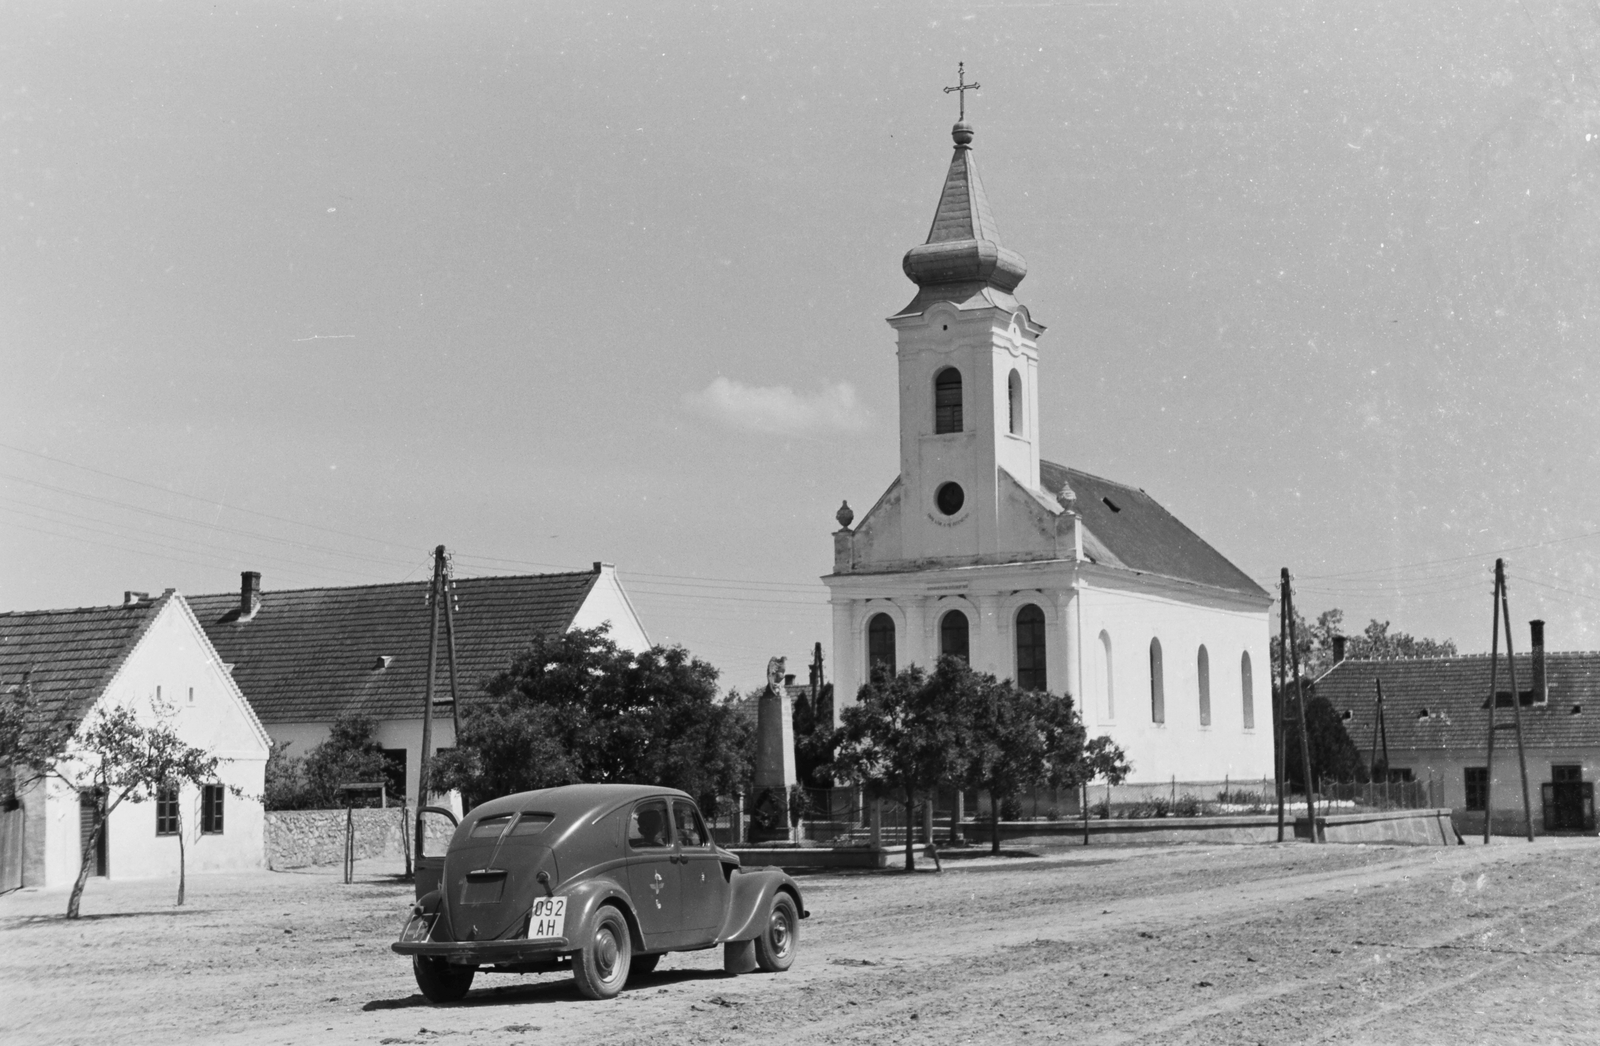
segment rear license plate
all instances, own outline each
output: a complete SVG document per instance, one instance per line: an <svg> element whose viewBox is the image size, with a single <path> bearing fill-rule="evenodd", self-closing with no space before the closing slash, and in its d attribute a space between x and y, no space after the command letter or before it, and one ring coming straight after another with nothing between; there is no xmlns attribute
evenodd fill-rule
<svg viewBox="0 0 1600 1046"><path fill-rule="evenodd" d="M564 936L564 925L566 906L566 901L564 897L557 896L537 899L534 903L530 915L528 939L558 938Z"/></svg>

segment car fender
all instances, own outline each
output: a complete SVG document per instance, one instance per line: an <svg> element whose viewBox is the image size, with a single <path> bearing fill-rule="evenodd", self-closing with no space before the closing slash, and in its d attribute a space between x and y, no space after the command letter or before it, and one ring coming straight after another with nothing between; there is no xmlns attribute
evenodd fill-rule
<svg viewBox="0 0 1600 1046"><path fill-rule="evenodd" d="M724 942L750 940L759 937L765 927L764 919L775 895L781 891L791 893L801 919L810 917L803 904L798 884L779 868L738 869L732 876L730 882L732 889L722 928L717 940Z"/></svg>
<svg viewBox="0 0 1600 1046"><path fill-rule="evenodd" d="M570 886L557 889L555 893L567 897L568 903L565 936L575 952L591 939L594 921L600 909L610 902L620 909L628 925L635 952L645 951L648 943L644 941L630 896L617 882L605 878L583 880Z"/></svg>

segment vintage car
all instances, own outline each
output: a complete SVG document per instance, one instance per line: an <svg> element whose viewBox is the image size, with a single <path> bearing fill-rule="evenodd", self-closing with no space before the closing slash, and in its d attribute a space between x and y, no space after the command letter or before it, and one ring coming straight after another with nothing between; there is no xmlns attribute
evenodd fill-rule
<svg viewBox="0 0 1600 1046"><path fill-rule="evenodd" d="M739 858L715 845L694 802L683 792L650 786L589 784L525 792L496 799L472 809L457 825L442 861L426 858L417 865L417 899L393 951L412 957L416 981L427 999L440 1003L464 997L478 970L517 973L571 971L581 994L594 999L613 998L630 978L650 973L665 953L724 946L724 968L730 972L785 971L795 960L800 919L808 918L797 883L779 869L741 869Z"/></svg>

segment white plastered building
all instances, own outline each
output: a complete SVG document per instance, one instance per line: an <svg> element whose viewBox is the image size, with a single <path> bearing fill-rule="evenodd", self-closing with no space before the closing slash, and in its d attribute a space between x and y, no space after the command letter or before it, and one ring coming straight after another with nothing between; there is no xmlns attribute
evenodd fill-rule
<svg viewBox="0 0 1600 1046"><path fill-rule="evenodd" d="M956 147L927 240L906 253L902 268L919 289L910 303L887 320L898 336L901 472L858 524L847 505L840 510L833 572L823 578L831 593L836 709L850 704L875 663L930 666L942 652L965 655L974 667L1027 687L1073 694L1090 736L1109 735L1132 757L1132 782L1255 780L1272 775L1273 737L1269 679L1268 593L1142 490L1041 460L1038 386L1040 325L1013 293L1027 271L1021 256L1002 246L972 156L973 129L963 121L952 130Z"/></svg>

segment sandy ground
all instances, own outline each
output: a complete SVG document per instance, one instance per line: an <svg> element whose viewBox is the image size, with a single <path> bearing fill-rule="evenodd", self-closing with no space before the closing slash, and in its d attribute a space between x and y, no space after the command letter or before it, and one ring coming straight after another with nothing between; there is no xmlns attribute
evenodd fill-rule
<svg viewBox="0 0 1600 1046"><path fill-rule="evenodd" d="M481 975L464 1003L435 1008L416 994L408 963L388 950L409 901L409 888L369 866L347 887L336 870L194 877L187 907L173 908L173 881L91 882L78 923L64 921L65 892L21 891L0 897L0 1040L10 1043L419 1043L470 1046L481 1043L873 1042L1276 1043L1587 1043L1600 1041L1600 840L1542 839L1538 843L1440 848L1308 845L1074 849L946 862L944 873L808 876L801 880L809 910L796 966L786 974L723 975L719 950L668 956L658 972L610 1003L584 1002L566 977Z"/></svg>

